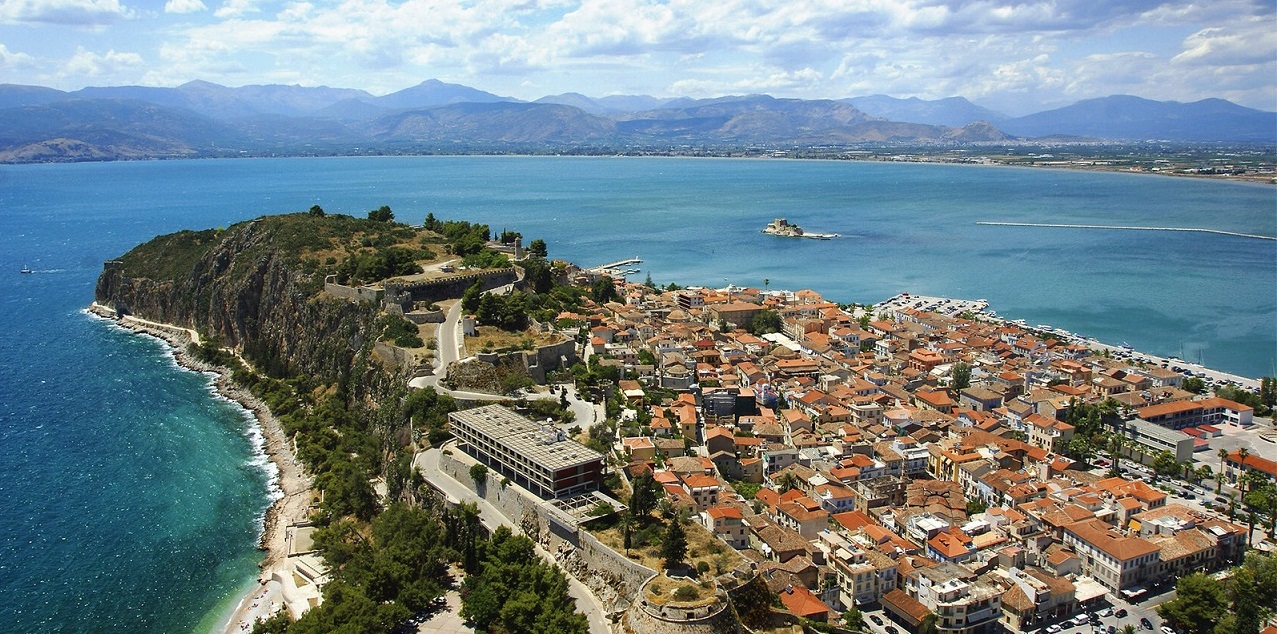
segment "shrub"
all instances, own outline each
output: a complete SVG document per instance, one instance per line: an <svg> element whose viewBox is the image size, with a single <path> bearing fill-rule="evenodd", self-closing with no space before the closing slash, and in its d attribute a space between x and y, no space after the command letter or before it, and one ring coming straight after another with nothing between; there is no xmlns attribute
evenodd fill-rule
<svg viewBox="0 0 1277 634"><path fill-rule="evenodd" d="M702 575L708 573L710 570L710 566L708 562L701 560L703 561L698 562L696 567L698 574Z"/></svg>
<svg viewBox="0 0 1277 634"><path fill-rule="evenodd" d="M689 601L694 600L699 597L699 592L695 586L689 584L685 584L676 589L673 594L674 598L681 601Z"/></svg>

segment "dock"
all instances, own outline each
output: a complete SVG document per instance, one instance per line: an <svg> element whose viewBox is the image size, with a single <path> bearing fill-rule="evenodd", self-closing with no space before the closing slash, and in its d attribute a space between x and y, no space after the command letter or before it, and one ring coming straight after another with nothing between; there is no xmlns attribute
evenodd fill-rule
<svg viewBox="0 0 1277 634"><path fill-rule="evenodd" d="M615 270L621 267L642 263L642 260L636 256L636 257L613 262L588 269L589 272L598 273L603 273Z"/></svg>

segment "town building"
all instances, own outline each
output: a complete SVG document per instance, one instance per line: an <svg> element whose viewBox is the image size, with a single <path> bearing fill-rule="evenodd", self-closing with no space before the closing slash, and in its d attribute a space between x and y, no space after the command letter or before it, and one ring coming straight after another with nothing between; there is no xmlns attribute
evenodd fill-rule
<svg viewBox="0 0 1277 634"><path fill-rule="evenodd" d="M459 447L476 459L512 479L515 483L544 498L562 498L596 491L603 478L604 456L566 437L562 431L552 427L539 425L500 405L491 405L449 413L452 434L460 441Z"/></svg>

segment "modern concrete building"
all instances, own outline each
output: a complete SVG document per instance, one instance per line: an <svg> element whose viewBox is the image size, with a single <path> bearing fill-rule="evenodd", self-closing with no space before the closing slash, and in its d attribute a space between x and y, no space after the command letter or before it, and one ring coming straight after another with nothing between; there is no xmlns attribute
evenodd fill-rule
<svg viewBox="0 0 1277 634"><path fill-rule="evenodd" d="M453 434L461 441L460 448L484 464L495 469L521 486L545 498L561 498L595 491L602 480L605 460L603 455L565 437L561 430L537 424L500 405L491 405L449 414Z"/></svg>
<svg viewBox="0 0 1277 634"><path fill-rule="evenodd" d="M1150 464L1160 451L1167 450L1174 456L1177 462L1188 462L1192 460L1194 448L1194 438L1183 432L1136 418L1125 422L1118 431L1135 442L1141 447L1134 452L1142 455L1141 462Z"/></svg>

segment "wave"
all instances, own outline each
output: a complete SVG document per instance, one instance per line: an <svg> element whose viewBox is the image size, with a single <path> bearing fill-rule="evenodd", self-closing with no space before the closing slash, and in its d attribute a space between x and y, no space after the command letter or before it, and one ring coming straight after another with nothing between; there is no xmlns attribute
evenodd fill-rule
<svg viewBox="0 0 1277 634"><path fill-rule="evenodd" d="M117 331L150 339L160 343L160 353L167 364L172 368L180 371L203 375L206 380L205 389L212 399L229 405L245 423L240 433L249 441L250 449L248 458L243 464L261 472L266 482L266 503L255 518L259 539L264 535L266 515L273 504L284 497L280 482L280 470L266 451L266 440L262 425L254 411L221 391L216 382L220 374L212 370L192 368L182 363L173 344L163 338L145 331L121 325L117 320L98 314L89 308L83 308L78 311Z"/></svg>

